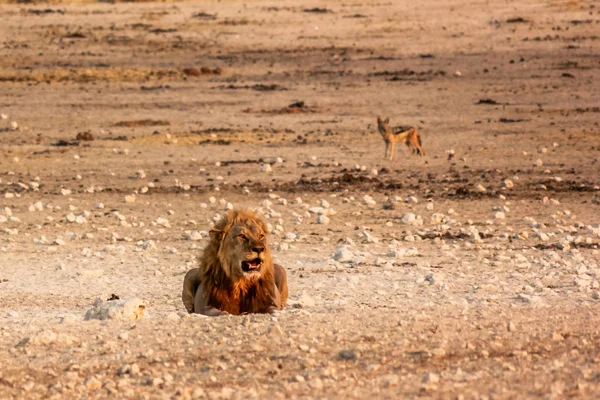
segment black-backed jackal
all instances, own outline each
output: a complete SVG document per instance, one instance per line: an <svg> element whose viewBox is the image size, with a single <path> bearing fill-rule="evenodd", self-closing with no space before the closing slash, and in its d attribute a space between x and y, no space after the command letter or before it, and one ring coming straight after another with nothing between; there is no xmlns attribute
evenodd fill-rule
<svg viewBox="0 0 600 400"><path fill-rule="evenodd" d="M423 150L420 136L416 128L409 126L399 126L391 127L389 123L389 118L382 120L379 116L377 119L379 132L382 136L386 146L385 149L385 159L393 160L395 145L396 142L405 143L412 153L424 156L424 150Z"/></svg>

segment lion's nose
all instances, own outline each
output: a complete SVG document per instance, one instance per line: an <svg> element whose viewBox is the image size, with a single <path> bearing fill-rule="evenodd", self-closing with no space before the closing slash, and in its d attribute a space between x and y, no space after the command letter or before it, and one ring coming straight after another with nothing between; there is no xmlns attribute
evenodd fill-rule
<svg viewBox="0 0 600 400"><path fill-rule="evenodd" d="M252 248L252 251L258 253L260 253L264 251L265 249L264 245L255 244Z"/></svg>

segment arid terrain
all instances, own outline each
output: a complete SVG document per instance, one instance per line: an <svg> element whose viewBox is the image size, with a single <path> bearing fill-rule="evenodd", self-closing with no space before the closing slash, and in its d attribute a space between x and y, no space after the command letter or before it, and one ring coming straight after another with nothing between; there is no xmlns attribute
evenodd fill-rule
<svg viewBox="0 0 600 400"><path fill-rule="evenodd" d="M0 399L190 398L361 399L435 398L452 399L600 398L600 6L594 1L561 0L290 1L219 1L162 3L0 3ZM270 225L273 256L287 271L291 296L285 309L272 315L205 317L187 315L181 301L182 280L207 242L209 225L231 208L256 208ZM398 144L394 161L384 161L384 144L375 124L378 115L419 129L426 155L420 158ZM139 299L147 304L142 320L83 320L98 298L105 306L113 294L123 299Z"/></svg>

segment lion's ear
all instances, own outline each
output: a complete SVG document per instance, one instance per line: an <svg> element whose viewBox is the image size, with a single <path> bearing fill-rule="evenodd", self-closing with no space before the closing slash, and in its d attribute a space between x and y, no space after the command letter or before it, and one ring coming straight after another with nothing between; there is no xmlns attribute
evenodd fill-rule
<svg viewBox="0 0 600 400"><path fill-rule="evenodd" d="M211 241L217 242L221 242L221 241L223 237L223 231L222 231L215 229L211 229L209 232L210 237Z"/></svg>

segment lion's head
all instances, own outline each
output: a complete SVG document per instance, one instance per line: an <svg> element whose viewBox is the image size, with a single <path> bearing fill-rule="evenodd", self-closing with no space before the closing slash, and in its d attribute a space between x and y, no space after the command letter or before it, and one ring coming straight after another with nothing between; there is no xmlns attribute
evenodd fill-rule
<svg viewBox="0 0 600 400"><path fill-rule="evenodd" d="M220 267L230 280L237 281L243 279L253 280L273 271L273 264L271 254L267 242L267 226L255 213L249 210L235 210L230 212L218 222L210 232L210 242L205 249L201 261L202 267L207 270Z"/></svg>

